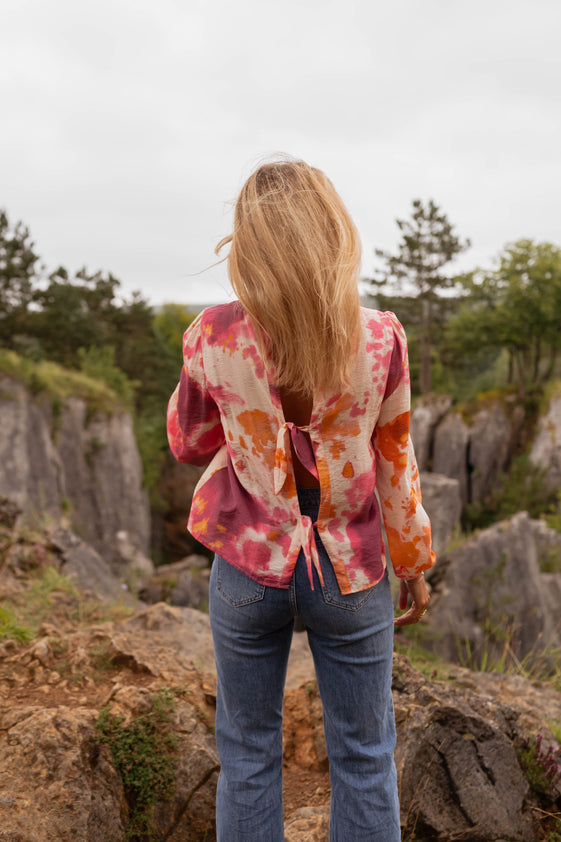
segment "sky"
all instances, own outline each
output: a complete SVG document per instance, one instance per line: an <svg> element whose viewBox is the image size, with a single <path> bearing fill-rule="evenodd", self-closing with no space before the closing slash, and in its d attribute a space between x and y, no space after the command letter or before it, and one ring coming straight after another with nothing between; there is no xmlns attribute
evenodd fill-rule
<svg viewBox="0 0 561 842"><path fill-rule="evenodd" d="M280 152L301 158L324 170L339 191L358 227L363 245L363 275L370 275L376 264L374 249L395 250L400 236L394 220L409 217L414 198L434 199L471 247L452 267L460 271L489 265L506 244L524 236L561 244L561 3L557 0L290 0L274 3L269 0L2 0L0 15L0 204L12 222L24 221L48 272L63 264L68 270L111 271L121 282L124 297L138 289L155 306L170 300L194 305L231 299L226 264L215 266L214 246L231 228L233 202L248 175L260 161Z"/></svg>

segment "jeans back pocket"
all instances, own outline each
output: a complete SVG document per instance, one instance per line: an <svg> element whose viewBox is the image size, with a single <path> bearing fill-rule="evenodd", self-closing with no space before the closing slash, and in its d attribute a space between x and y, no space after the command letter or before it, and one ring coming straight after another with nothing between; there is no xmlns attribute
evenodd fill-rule
<svg viewBox="0 0 561 842"><path fill-rule="evenodd" d="M216 574L217 588L221 595L234 607L239 607L260 601L264 598L266 586L251 579L220 556L216 555L213 563L216 567Z"/></svg>

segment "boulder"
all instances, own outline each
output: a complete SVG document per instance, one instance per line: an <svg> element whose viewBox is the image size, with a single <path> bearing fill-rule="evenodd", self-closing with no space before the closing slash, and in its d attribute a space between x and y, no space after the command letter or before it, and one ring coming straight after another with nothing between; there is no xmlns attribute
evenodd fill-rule
<svg viewBox="0 0 561 842"><path fill-rule="evenodd" d="M555 396L551 400L546 414L539 419L537 430L530 452L530 459L533 464L544 470L545 474L544 482L549 490L561 489L561 396Z"/></svg>
<svg viewBox="0 0 561 842"><path fill-rule="evenodd" d="M174 605L203 609L208 608L210 567L208 557L192 555L180 561L165 565L161 565L146 579L142 583L139 590L139 594L144 601L150 604L164 601Z"/></svg>
<svg viewBox="0 0 561 842"><path fill-rule="evenodd" d="M430 609L426 621L432 649L449 661L462 661L476 668L523 659L560 645L559 612L561 589L561 573L541 573L540 562L554 554L561 559L561 535L522 512L471 537L464 544L439 560L430 581L433 589Z"/></svg>
<svg viewBox="0 0 561 842"><path fill-rule="evenodd" d="M449 410L452 404L451 396L440 394L431 394L420 397L417 401L411 414L410 427L410 432L415 451L419 471L427 471L432 469L433 436L435 428Z"/></svg>
<svg viewBox="0 0 561 842"><path fill-rule="evenodd" d="M401 821L405 836L409 834L416 839L443 842L459 838L475 842L533 842L539 837L528 803L529 787L517 759L515 745L520 736L517 711L477 691L477 685L473 682L473 691L467 691L461 686L446 688L445 683L424 681L405 659L398 659L394 671L394 694L398 739L395 757L400 788Z"/></svg>
<svg viewBox="0 0 561 842"><path fill-rule="evenodd" d="M421 476L421 485L423 506L430 517L432 537L432 546L437 556L444 552L452 536L459 526L462 507L459 481L439 474L424 472Z"/></svg>
<svg viewBox="0 0 561 842"><path fill-rule="evenodd" d="M51 546L58 554L61 566L61 572L70 576L79 588L101 598L108 599L114 599L121 596L125 598L123 583L116 577L108 563L102 558L96 550L67 529L57 525L51 532Z"/></svg>

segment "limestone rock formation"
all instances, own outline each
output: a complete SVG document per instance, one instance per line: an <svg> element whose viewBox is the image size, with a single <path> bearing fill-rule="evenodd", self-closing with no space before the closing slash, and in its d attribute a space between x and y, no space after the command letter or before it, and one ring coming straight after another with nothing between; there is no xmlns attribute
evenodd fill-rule
<svg viewBox="0 0 561 842"><path fill-rule="evenodd" d="M458 480L439 474L424 472L421 476L421 485L423 506L430 517L432 537L432 546L438 558L444 552L455 530L459 527L462 505Z"/></svg>
<svg viewBox="0 0 561 842"><path fill-rule="evenodd" d="M452 402L451 396L440 394L429 394L418 399L411 414L410 431L418 466L420 471L427 471L432 469L432 451L434 431L436 427L450 409Z"/></svg>
<svg viewBox="0 0 561 842"><path fill-rule="evenodd" d="M458 412L450 412L437 427L434 434L432 470L436 473L458 480L461 502L464 507L469 500L468 472L467 461L467 450L469 439L469 427Z"/></svg>
<svg viewBox="0 0 561 842"><path fill-rule="evenodd" d="M467 540L463 545L440 559L430 578L433 590L430 609L427 619L431 647L443 657L452 661L463 660L476 668L486 662L498 662L502 657L523 659L530 655L538 657L540 652L560 645L559 609L561 592L561 573L543 573L539 566L556 558L558 567L561 558L561 535L538 521L532 520L527 513L521 512L508 520L500 522Z"/></svg>
<svg viewBox="0 0 561 842"><path fill-rule="evenodd" d="M509 418L500 402L495 401L480 409L475 413L469 435L468 465L469 487L469 501L474 502L481 500L489 493L509 464L512 454L515 431L521 420L522 407L516 407Z"/></svg>
<svg viewBox="0 0 561 842"><path fill-rule="evenodd" d="M124 411L109 415L97 413L91 416L85 401L72 397L57 405L56 414L51 402L27 392L22 383L0 375L0 492L14 500L29 519L48 516L58 521L64 512L69 516L73 530L94 547L107 561L120 563L115 549L117 533L126 529L137 549L147 555L149 543L150 521L147 495L142 486L142 467L130 415Z"/></svg>
<svg viewBox="0 0 561 842"><path fill-rule="evenodd" d="M547 413L539 419L536 435L530 453L530 458L533 463L545 471L545 481L550 491L561 487L561 395L551 398Z"/></svg>

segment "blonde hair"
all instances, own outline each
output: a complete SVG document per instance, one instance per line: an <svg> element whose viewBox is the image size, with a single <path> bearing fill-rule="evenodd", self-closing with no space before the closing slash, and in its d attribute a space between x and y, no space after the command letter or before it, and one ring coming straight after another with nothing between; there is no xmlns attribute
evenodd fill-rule
<svg viewBox="0 0 561 842"><path fill-rule="evenodd" d="M216 248L216 254L229 242L228 268L233 290L251 318L262 352L270 357L280 387L309 395L317 388L334 391L344 384L358 339L360 324L358 284L361 250L358 233L341 199L324 173L298 160L282 160L260 166L247 180L236 202L233 233L220 241Z"/></svg>

